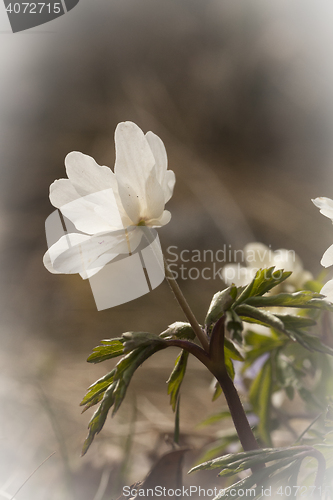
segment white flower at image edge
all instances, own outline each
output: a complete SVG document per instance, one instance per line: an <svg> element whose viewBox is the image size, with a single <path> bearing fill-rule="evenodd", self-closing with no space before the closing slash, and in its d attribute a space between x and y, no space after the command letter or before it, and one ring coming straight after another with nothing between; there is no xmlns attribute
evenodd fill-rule
<svg viewBox="0 0 333 500"><path fill-rule="evenodd" d="M138 126L131 122L118 123L115 133L116 158L114 172L108 167L98 165L92 157L79 152L71 152L66 156L65 165L68 179L56 180L50 187L50 200L53 206L61 210L62 214L73 223L78 232L62 236L45 254L43 261L46 268L53 273L78 273L84 278L88 278L95 274L119 254L131 252L138 246L142 235L137 226L162 227L171 220L171 213L163 208L172 196L175 182L174 172L167 169L167 154L162 140L152 132L144 134Z"/></svg>
<svg viewBox="0 0 333 500"><path fill-rule="evenodd" d="M333 200L325 197L319 197L311 201L320 209L320 213L329 218L333 221ZM323 256L320 263L324 268L330 267L333 263L333 245L331 245L326 251ZM324 286L321 290L321 293L327 297L330 302L333 302L333 280L329 280Z"/></svg>
<svg viewBox="0 0 333 500"><path fill-rule="evenodd" d="M259 242L253 242L245 246L242 253L245 266L238 264L228 264L223 268L222 273L223 278L226 284L230 285L233 283L237 286L245 286L253 279L257 271L261 269L273 267L277 270L281 269L293 272L286 282L274 289L274 293L280 293L282 287L283 291L293 292L303 287L305 283L313 278L312 274L304 269L301 259L294 251L285 249L280 249L273 251L265 245Z"/></svg>

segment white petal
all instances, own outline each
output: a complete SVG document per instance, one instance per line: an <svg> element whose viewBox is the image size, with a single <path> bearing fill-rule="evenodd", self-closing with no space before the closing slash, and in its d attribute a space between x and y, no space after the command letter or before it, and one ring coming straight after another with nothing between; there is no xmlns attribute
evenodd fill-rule
<svg viewBox="0 0 333 500"><path fill-rule="evenodd" d="M106 242L106 238L101 237L96 241L95 237L73 233L64 236L49 249L49 256L50 254L53 269L58 272L69 274L86 272L103 253L110 250L114 246L114 242Z"/></svg>
<svg viewBox="0 0 333 500"><path fill-rule="evenodd" d="M58 272L69 274L80 273L85 273L90 270L94 269L102 264L105 265L105 258L100 259L106 252L111 256L107 261L111 260L120 254L128 255L135 250L140 241L142 233L131 228L130 230L117 231L91 236L74 233L63 236L60 240L50 247L49 252L53 269Z"/></svg>
<svg viewBox="0 0 333 500"><path fill-rule="evenodd" d="M175 174L172 170L168 170L165 174L164 183L163 181L162 187L164 192L165 200L165 204L169 201L173 194L174 187L176 180Z"/></svg>
<svg viewBox="0 0 333 500"><path fill-rule="evenodd" d="M156 169L157 179L163 190L164 194L164 202L166 203L172 196L175 183L175 175L173 171L167 169L168 163L166 150L163 141L156 135L152 132L148 132L146 135L147 140L152 151L155 159L155 165Z"/></svg>
<svg viewBox="0 0 333 500"><path fill-rule="evenodd" d="M71 152L66 156L65 161L66 170L68 177L78 194L82 196L115 187L116 185L116 180L112 171L107 167L98 165L92 157L79 152Z"/></svg>
<svg viewBox="0 0 333 500"><path fill-rule="evenodd" d="M145 208L142 207L144 211L139 215L146 220L155 219L161 217L163 213L165 203L164 202L164 195L163 190L157 178L156 173L155 166L151 172L146 182L145 189L146 194L145 197Z"/></svg>
<svg viewBox="0 0 333 500"><path fill-rule="evenodd" d="M162 216L157 219L152 219L148 221L147 225L151 227L160 227L165 225L169 223L171 219L171 214L168 210L164 210Z"/></svg>
<svg viewBox="0 0 333 500"><path fill-rule="evenodd" d="M54 269L52 264L52 260L50 255L49 250L44 254L43 259L43 263L45 267L50 273L57 274L61 274L61 272Z"/></svg>
<svg viewBox="0 0 333 500"><path fill-rule="evenodd" d="M167 170L168 163L166 150L163 142L157 135L150 131L146 133L146 138L148 142L154 157L155 161L156 172L158 181L162 185L164 178L165 174Z"/></svg>
<svg viewBox="0 0 333 500"><path fill-rule="evenodd" d="M325 295L330 302L333 302L333 280L331 280L327 282L321 290L321 294Z"/></svg>
<svg viewBox="0 0 333 500"><path fill-rule="evenodd" d="M84 279L88 279L98 273L104 266L112 261L117 255L109 252L106 252L106 253L102 255L94 262L93 267L94 268L90 268L83 272L79 273L83 280Z"/></svg>
<svg viewBox="0 0 333 500"><path fill-rule="evenodd" d="M76 233L68 234L63 236L53 245L52 245L44 255L43 260L44 265L48 271L56 274L64 272L53 266L57 258L57 257L72 247L90 239L90 236Z"/></svg>
<svg viewBox="0 0 333 500"><path fill-rule="evenodd" d="M273 266L273 253L270 248L261 243L255 242L247 244L244 248L245 260L248 266L254 268L258 269Z"/></svg>
<svg viewBox="0 0 333 500"><path fill-rule="evenodd" d="M121 203L126 213L130 219L132 224L134 225L139 223L141 218L141 206L136 190L131 185L127 184L124 185L119 179L118 182L118 191Z"/></svg>
<svg viewBox="0 0 333 500"><path fill-rule="evenodd" d="M108 189L84 196L62 206L61 211L75 226L80 231L90 234L95 234L123 228L122 217L120 212L112 189Z"/></svg>
<svg viewBox="0 0 333 500"><path fill-rule="evenodd" d="M321 213L325 216L333 220L333 200L330 199L325 197L319 197L311 201L320 209L320 213Z"/></svg>
<svg viewBox="0 0 333 500"><path fill-rule="evenodd" d="M141 129L131 122L125 122L118 125L115 132L116 158L115 167L115 173L118 183L122 187L118 190L125 209L128 204L125 199L132 197L134 192L140 207L144 206L145 202L145 190L146 182L155 164L155 160L146 138ZM132 220L136 218L133 213L135 205L133 201L129 204L131 209L131 215L128 214Z"/></svg>
<svg viewBox="0 0 333 500"><path fill-rule="evenodd" d="M279 249L273 252L273 264L279 269L283 269L286 271L291 271L295 274L301 273L303 271L303 267L302 263L300 259L293 250Z"/></svg>
<svg viewBox="0 0 333 500"><path fill-rule="evenodd" d="M237 286L242 286L246 285L251 282L255 274L255 269L243 267L238 264L230 264L223 267L222 272L223 279L227 285L231 285L233 282Z"/></svg>
<svg viewBox="0 0 333 500"><path fill-rule="evenodd" d="M326 268L332 265L333 263L333 245L331 245L325 252L320 262L322 266Z"/></svg>
<svg viewBox="0 0 333 500"><path fill-rule="evenodd" d="M60 179L53 182L50 187L50 193L49 195L51 203L53 206L60 209L64 205L73 201L79 198L80 196L73 186L69 179Z"/></svg>
<svg viewBox="0 0 333 500"><path fill-rule="evenodd" d="M98 257L86 271L79 273L83 279L87 279L93 276L99 272L104 266L112 261L116 257L121 254L126 255L132 254L140 244L142 237L145 233L142 228L137 226L128 228L125 233L126 235L123 241L116 246L113 250L117 249L116 250L120 253L110 252L106 252Z"/></svg>

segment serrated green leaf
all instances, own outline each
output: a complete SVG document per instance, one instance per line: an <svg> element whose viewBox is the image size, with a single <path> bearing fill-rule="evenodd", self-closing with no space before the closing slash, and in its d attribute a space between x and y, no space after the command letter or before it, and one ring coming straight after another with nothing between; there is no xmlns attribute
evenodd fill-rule
<svg viewBox="0 0 333 500"><path fill-rule="evenodd" d="M244 491L251 491L250 497L256 499L261 499L265 497L264 489L268 486L270 487L269 492L271 492L271 487L273 484L277 492L277 488L280 484L285 486L287 481L290 485L292 480L296 482L302 460L301 456L295 456L291 458L279 459L276 463L254 472L250 475L233 484L227 488L222 490L213 500L218 500L230 496L235 499L240 500L244 497ZM291 496L294 490L291 489ZM223 475L222 471L219 475ZM256 488L252 487L256 484Z"/></svg>
<svg viewBox="0 0 333 500"><path fill-rule="evenodd" d="M309 351L313 352L315 351L326 354L333 355L333 349L330 347L322 343L318 337L314 336L302 331L296 329L292 331L296 341Z"/></svg>
<svg viewBox="0 0 333 500"><path fill-rule="evenodd" d="M180 322L176 322L172 324L167 328L167 329L158 336L162 338L175 337L181 339L194 340L196 336L195 332L194 332L190 323Z"/></svg>
<svg viewBox="0 0 333 500"><path fill-rule="evenodd" d="M124 353L123 340L120 338L113 339L107 340L102 340L101 343L102 345L98 346L93 349L93 353L88 357L87 361L93 363L97 363L120 356Z"/></svg>
<svg viewBox="0 0 333 500"><path fill-rule="evenodd" d="M155 344L164 344L165 341L158 336L157 335L145 332L127 332L122 335L124 349L124 353L127 353L139 347L143 347Z"/></svg>
<svg viewBox="0 0 333 500"><path fill-rule="evenodd" d="M175 411L178 397L180 389L186 370L189 353L186 351L182 350L178 356L176 360L175 366L167 382L168 384L168 393L170 396L170 403L172 407L173 411Z"/></svg>
<svg viewBox="0 0 333 500"><path fill-rule="evenodd" d="M333 312L333 304L330 302L324 299L317 299L315 298L308 302L308 307L315 308L328 311Z"/></svg>
<svg viewBox="0 0 333 500"><path fill-rule="evenodd" d="M217 475L220 476L231 476L253 467L260 464L264 464L270 461L274 460L278 460L277 463L271 465L265 468L265 470L261 470L254 474L258 474L257 478L260 477L260 478L264 477L266 482L270 476L278 470L290 465L293 461L297 460L297 456L289 455L285 458L281 457L269 460L263 453L263 456L259 456L247 460L239 464L239 466L231 471L226 468Z"/></svg>
<svg viewBox="0 0 333 500"><path fill-rule="evenodd" d="M288 293L282 293L274 295L262 296L251 296L246 300L246 304L256 307L295 307L299 308L304 306L311 307L307 304L313 299L323 297L322 295L309 291L300 291L302 292Z"/></svg>
<svg viewBox="0 0 333 500"><path fill-rule="evenodd" d="M253 322L266 326L271 327L283 333L288 334L288 333L285 329L283 322L273 314L268 311L255 308L246 304L244 304L237 307L236 311L242 320L252 323Z"/></svg>
<svg viewBox="0 0 333 500"><path fill-rule="evenodd" d="M96 434L100 432L103 427L109 411L112 406L114 402L114 389L117 382L113 382L107 390L104 395L102 402L99 407L95 412L92 418L89 423L88 427L89 431L88 435L84 443L82 451L82 456L86 454Z"/></svg>
<svg viewBox="0 0 333 500"><path fill-rule="evenodd" d="M252 331L248 331L245 337L246 359L244 365L244 370L251 366L254 360L269 352L276 350L283 346L288 342L288 338L282 338L275 336L263 335Z"/></svg>
<svg viewBox="0 0 333 500"><path fill-rule="evenodd" d="M195 466L188 472L191 473L200 470L210 470L218 468L227 469L234 472L249 469L253 465L284 459L294 459L299 457L297 456L304 453L305 447L280 447L278 448L266 448L233 454L233 453L222 456Z"/></svg>
<svg viewBox="0 0 333 500"><path fill-rule="evenodd" d="M222 291L216 293L213 297L211 303L209 307L205 321L205 325L207 326L207 330L209 330L212 324L216 323L223 315L227 309L229 309L235 300L237 295L237 288L235 285L231 285L231 286Z"/></svg>
<svg viewBox="0 0 333 500"><path fill-rule="evenodd" d="M224 362L225 362L225 366L228 374L231 379L234 380L235 374L234 366L232 361L230 357L225 357Z"/></svg>
<svg viewBox="0 0 333 500"><path fill-rule="evenodd" d="M274 316L282 321L285 329L288 330L292 330L300 328L305 328L309 327L314 326L317 324L315 320L303 316L284 314L274 314Z"/></svg>
<svg viewBox="0 0 333 500"><path fill-rule="evenodd" d="M251 297L262 295L266 293L270 290L284 281L293 273L289 272L284 272L281 270L274 271L274 267L264 269L259 269L250 284L246 286L237 299L234 304L234 307L239 305L245 302Z"/></svg>
<svg viewBox="0 0 333 500"><path fill-rule="evenodd" d="M284 281L290 276L291 276L292 272L285 272L281 269L274 271L274 267L267 269L263 269L258 277L255 278L255 280L251 295L263 295L276 286L280 284Z"/></svg>
<svg viewBox="0 0 333 500"><path fill-rule="evenodd" d="M217 380L216 380L214 391L213 398L212 396L212 401L213 401L217 400L222 393L223 392L221 387Z"/></svg>
<svg viewBox="0 0 333 500"><path fill-rule="evenodd" d="M272 388L273 383L272 376L272 366L271 359L268 359L261 369L251 386L249 394L250 402L259 418L258 431L259 435L266 444L271 445L270 428L270 411Z"/></svg>
<svg viewBox="0 0 333 500"><path fill-rule="evenodd" d="M224 348L225 356L226 356L232 359L240 361L244 361L244 357L243 356L236 347L232 341L226 338L224 340Z"/></svg>
<svg viewBox="0 0 333 500"><path fill-rule="evenodd" d="M88 450L96 434L100 432L104 425L109 410L113 407L112 416L117 412L124 398L131 379L134 373L139 366L154 353L166 347L163 343L160 342L137 348L122 358L115 367L113 377L113 382L104 393L103 398L99 407L95 412L88 426L89 432L83 446L82 455L84 455Z"/></svg>
<svg viewBox="0 0 333 500"><path fill-rule="evenodd" d="M80 406L84 406L88 404L90 408L92 406L100 401L103 396L103 394L113 382L114 378L115 370L114 368L113 370L98 380L88 388L88 392L83 399L80 404ZM93 401L97 401L92 404L90 404ZM87 408L85 408L84 412ZM101 396L101 398L98 397Z"/></svg>
<svg viewBox="0 0 333 500"><path fill-rule="evenodd" d="M252 322L273 328L278 331L285 334L294 341L296 341L308 350L312 352L315 351L328 354L333 355L333 349L323 344L318 337L313 336L303 331L300 331L296 326L312 326L312 320L308 318L304 318L300 316L283 315L273 314L268 311L255 308L246 304L238 306L236 310L243 321Z"/></svg>
<svg viewBox="0 0 333 500"><path fill-rule="evenodd" d="M242 338L241 334L243 330L243 324L240 318L237 313L233 310L229 310L231 311L226 311L226 328L229 332L231 337L236 340L240 342L242 342Z"/></svg>
<svg viewBox="0 0 333 500"><path fill-rule="evenodd" d="M167 346L163 343L155 343L147 346L143 346L131 352L121 359L116 366L116 370L114 378L115 382L118 382L114 392L114 407L112 413L113 416L117 412L125 396L128 386L133 375L137 368L147 359L153 354Z"/></svg>

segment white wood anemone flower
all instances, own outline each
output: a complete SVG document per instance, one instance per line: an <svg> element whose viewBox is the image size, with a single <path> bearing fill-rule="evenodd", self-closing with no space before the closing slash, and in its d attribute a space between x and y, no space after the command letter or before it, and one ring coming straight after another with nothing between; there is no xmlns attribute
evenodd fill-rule
<svg viewBox="0 0 333 500"><path fill-rule="evenodd" d="M272 293L293 292L302 288L305 283L313 278L312 274L304 269L302 262L298 255L292 250L282 249L274 250L259 242L254 242L246 245L242 251L243 261L246 265L234 264L228 264L223 267L222 274L224 280L227 285L231 285L233 283L237 286L244 286L250 283L259 269L269 268L274 266L276 270L282 269L285 271L291 271L292 275L283 283L274 288Z"/></svg>
<svg viewBox="0 0 333 500"><path fill-rule="evenodd" d="M333 224L333 200L325 197L319 197L311 201L320 209L320 213L327 217L331 219ZM325 252L320 262L323 267L327 268L333 265L333 245L331 245ZM329 280L324 286L321 290L321 293L326 296L329 301L333 303L333 280Z"/></svg>
<svg viewBox="0 0 333 500"><path fill-rule="evenodd" d="M79 273L84 280L94 275L109 262L121 254L131 254L139 245L142 235L141 226L152 228L164 226L171 220L171 213L164 208L172 196L175 182L175 173L167 168L167 154L162 140L152 132L144 134L138 126L131 122L123 122L117 125L115 133L116 158L114 172L109 167L98 165L92 157L79 152L71 152L66 156L65 165L68 179L56 180L50 187L50 201L73 226L74 232L65 234L48 249L43 258L44 265L51 273Z"/></svg>

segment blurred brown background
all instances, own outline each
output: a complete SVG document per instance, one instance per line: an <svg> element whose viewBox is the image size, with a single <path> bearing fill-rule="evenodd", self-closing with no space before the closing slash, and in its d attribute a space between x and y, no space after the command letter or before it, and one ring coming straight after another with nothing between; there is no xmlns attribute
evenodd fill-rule
<svg viewBox="0 0 333 500"><path fill-rule="evenodd" d="M85 459L78 458L89 415L80 416L79 402L87 386L106 372L110 365L93 367L84 360L101 338L117 336L128 330L160 332L169 324L183 318L166 284L138 300L101 312L96 310L88 283L77 276L52 276L41 265L45 247L44 221L53 208L48 201L48 187L54 179L65 177L63 161L68 151L77 150L93 156L99 164L114 165L113 133L118 122L129 120L160 135L167 148L170 168L175 171L177 179L175 193L167 208L172 212L172 222L159 232L163 248L174 245L181 249L220 249L225 244L239 249L251 241L260 241L275 248L294 248L310 271L317 275L322 254L332 241L331 227L309 200L318 196L333 197L331 140L333 108L332 22L333 10L329 2L245 0L142 0L94 1L82 0L73 11L57 21L28 32L15 35L0 34L1 80L0 115L1 148L0 221L1 305L0 446L0 497L9 498L37 465L56 449L57 453L34 476L16 498L53 499L70 498L66 484L74 482L74 499L102 500L115 495L120 468L127 466L128 480L140 479L147 471L153 458L165 450L164 435L172 432L173 418L164 386L177 352L163 353L147 363L134 380L130 395L136 394L136 432L126 456L126 439L131 432L132 398L125 404L112 424L110 420ZM220 409L222 402L210 404L210 377L193 362L183 394L182 430L188 434L183 444L204 445L217 429L198 433L194 426L207 415ZM224 286L219 280L184 281L181 285L200 322L203 318L212 294Z"/></svg>

